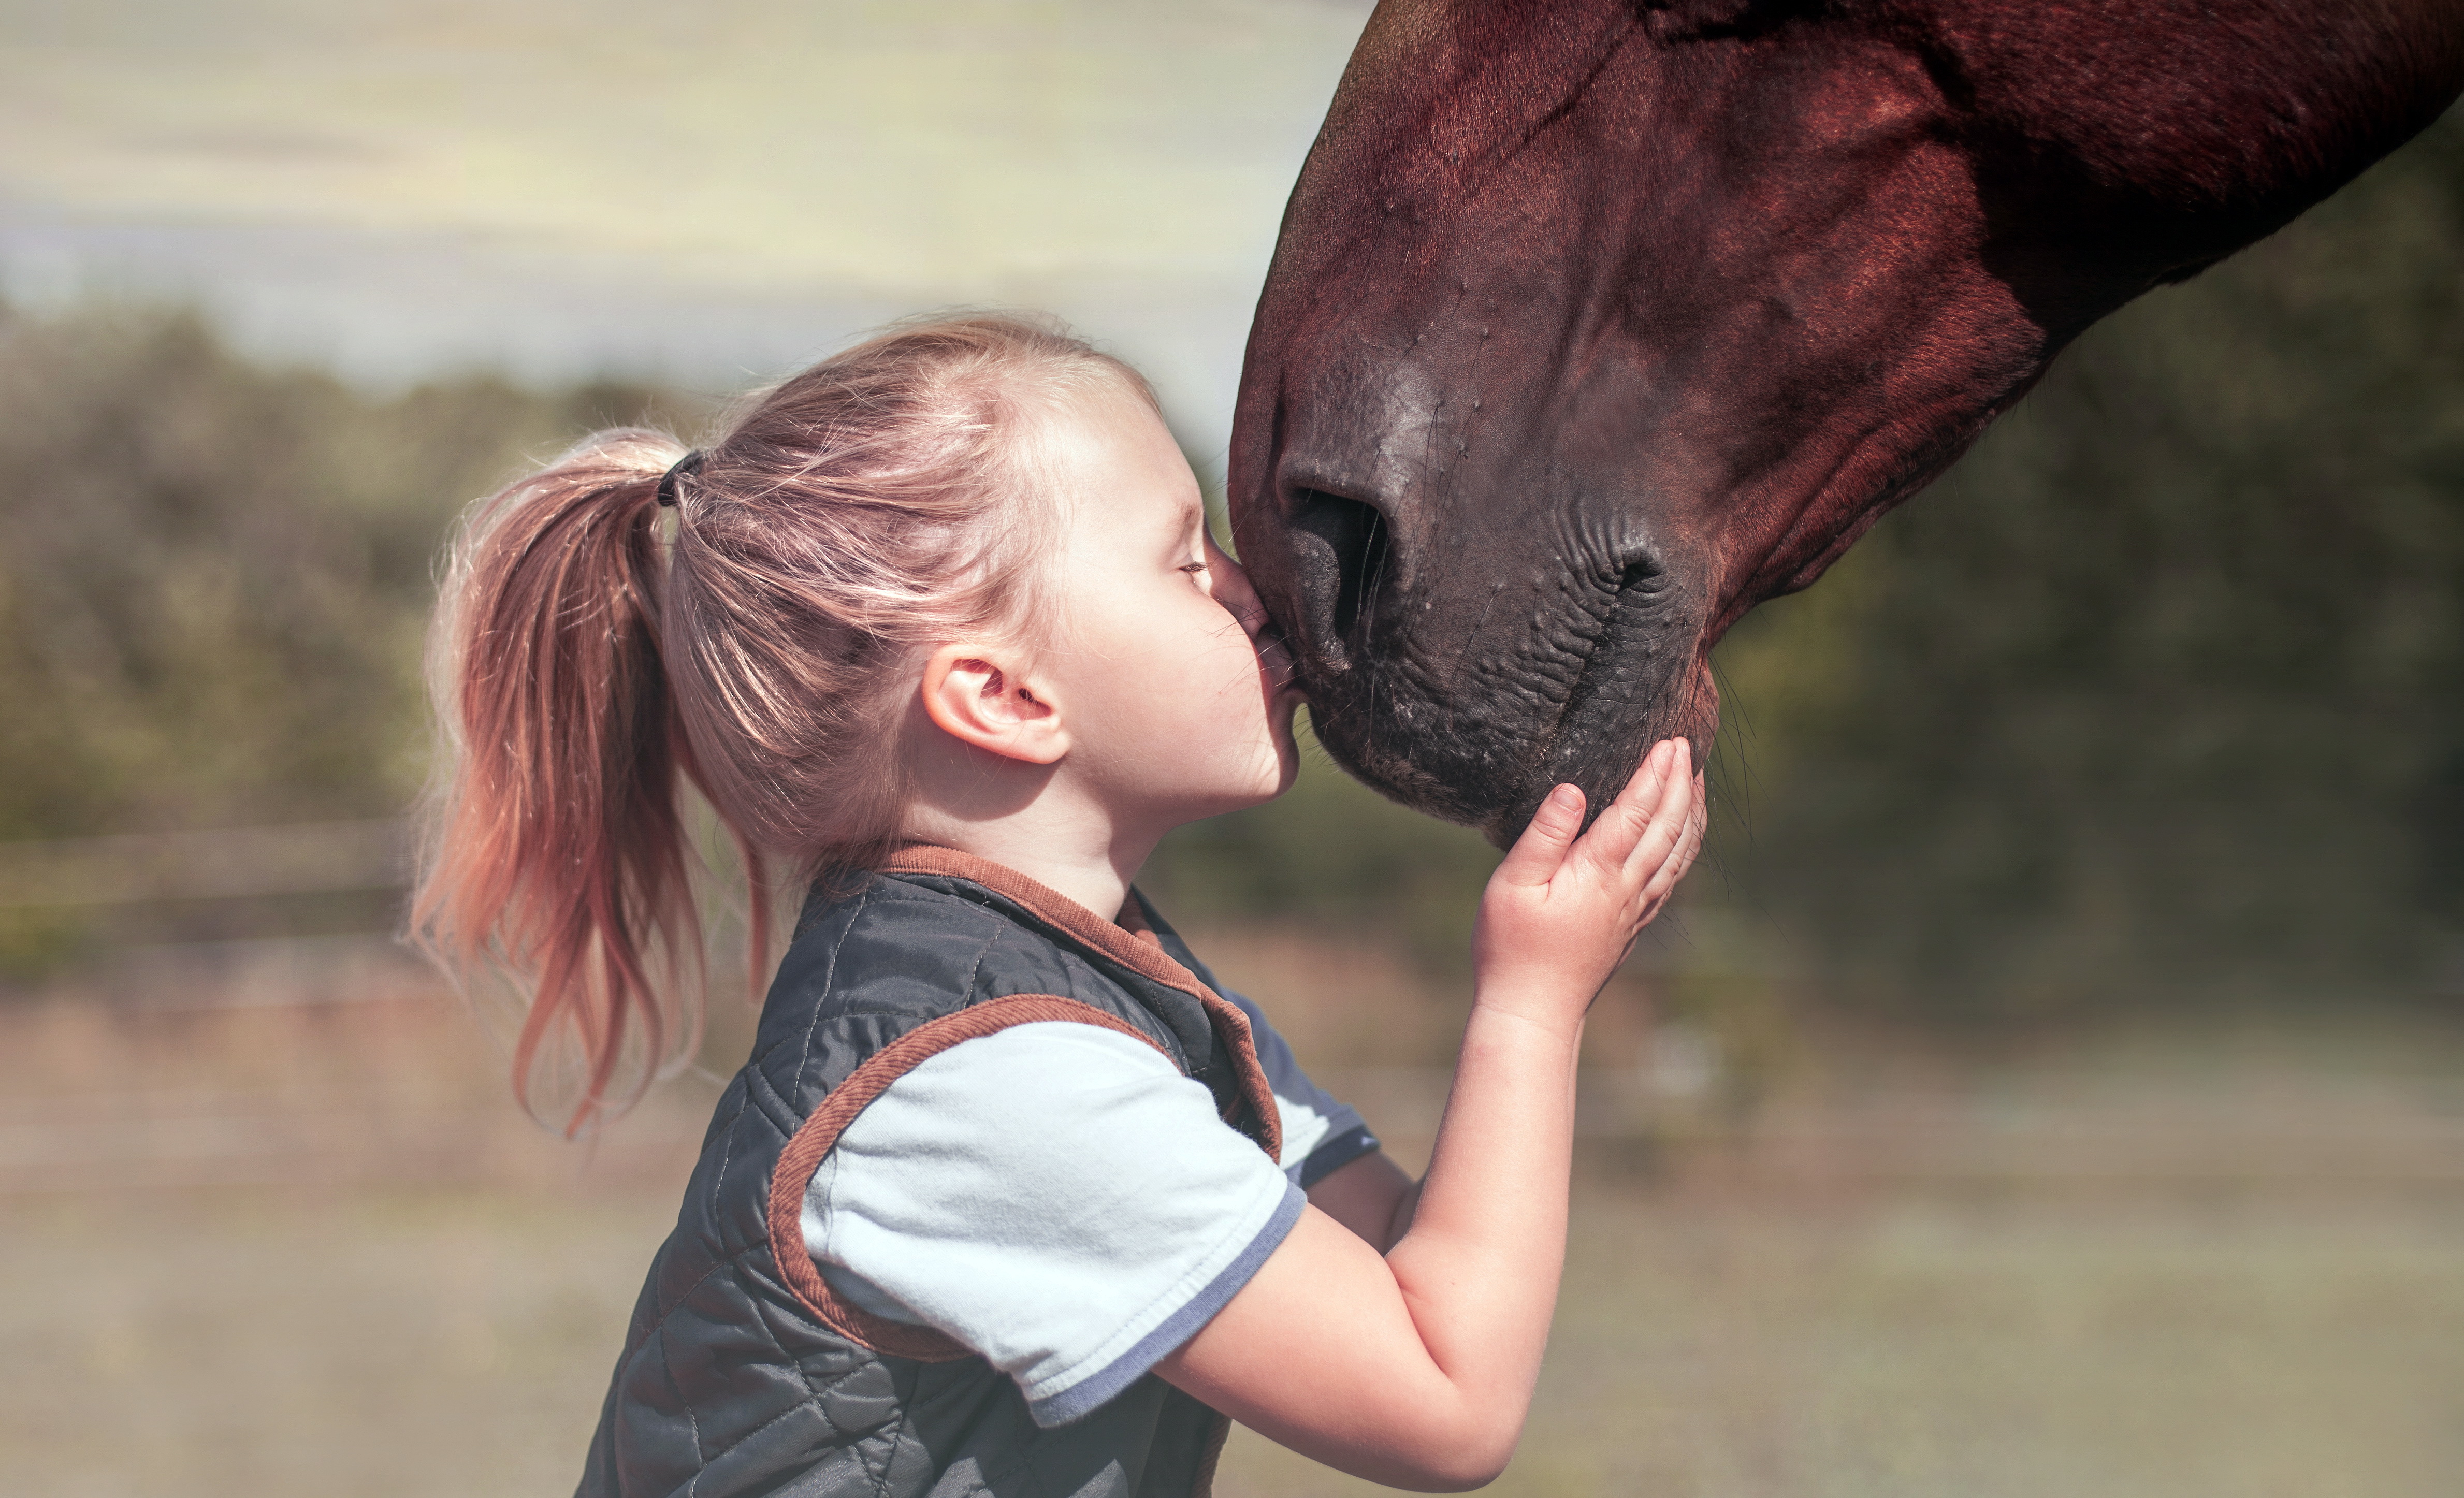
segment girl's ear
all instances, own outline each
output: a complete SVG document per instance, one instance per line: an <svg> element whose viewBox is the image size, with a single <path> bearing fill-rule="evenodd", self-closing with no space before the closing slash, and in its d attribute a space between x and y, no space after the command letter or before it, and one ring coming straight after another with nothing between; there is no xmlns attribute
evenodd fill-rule
<svg viewBox="0 0 2464 1498"><path fill-rule="evenodd" d="M926 714L936 726L963 743L1012 760L1034 764L1055 764L1071 745L1059 705L1045 685L1027 671L1021 653L1011 647L976 642L944 646L930 657L923 672L922 698Z"/></svg>

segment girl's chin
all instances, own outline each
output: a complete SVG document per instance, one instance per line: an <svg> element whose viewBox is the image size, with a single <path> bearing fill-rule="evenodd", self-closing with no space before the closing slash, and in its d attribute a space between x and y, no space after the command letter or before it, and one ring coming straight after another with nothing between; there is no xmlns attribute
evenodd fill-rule
<svg viewBox="0 0 2464 1498"><path fill-rule="evenodd" d="M1307 699L1298 689L1287 687L1274 694L1269 699L1267 713L1268 724L1280 749L1288 753L1291 747L1296 715L1300 708L1308 705Z"/></svg>
<svg viewBox="0 0 2464 1498"><path fill-rule="evenodd" d="M1279 774L1275 788L1268 799L1282 795L1296 782L1300 760L1296 740L1295 715L1303 700L1295 694L1278 702L1276 711L1270 716L1271 740Z"/></svg>
<svg viewBox="0 0 2464 1498"><path fill-rule="evenodd" d="M1260 756L1246 783L1227 798L1212 815L1257 806L1280 798L1297 782L1299 757L1287 716L1272 736L1266 752Z"/></svg>
<svg viewBox="0 0 2464 1498"><path fill-rule="evenodd" d="M1295 731L1295 710L1302 700L1296 695L1280 694L1269 702L1262 719L1244 726L1237 737L1248 746L1236 751L1228 742L1221 743L1222 758L1208 757L1224 774L1206 773L1207 791L1200 799L1206 809L1195 813L1200 819L1258 805L1279 798L1296 782L1300 762ZM1221 734L1224 727L1219 720L1214 730Z"/></svg>

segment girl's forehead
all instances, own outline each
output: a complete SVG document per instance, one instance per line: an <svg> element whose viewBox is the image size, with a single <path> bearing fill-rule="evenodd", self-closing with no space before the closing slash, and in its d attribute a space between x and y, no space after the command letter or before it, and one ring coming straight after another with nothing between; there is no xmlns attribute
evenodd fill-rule
<svg viewBox="0 0 2464 1498"><path fill-rule="evenodd" d="M1062 423L1101 441L1139 441L1160 435L1169 442L1169 432L1160 414L1149 400L1119 378L1098 377L1074 386L1054 402L1055 414Z"/></svg>
<svg viewBox="0 0 2464 1498"><path fill-rule="evenodd" d="M1100 479L1108 488L1126 484L1166 493L1177 508L1184 499L1196 502L1197 489L1194 474L1159 413L1135 392L1116 389L1092 389L1078 392L1056 409L1047 434L1055 458L1082 477Z"/></svg>

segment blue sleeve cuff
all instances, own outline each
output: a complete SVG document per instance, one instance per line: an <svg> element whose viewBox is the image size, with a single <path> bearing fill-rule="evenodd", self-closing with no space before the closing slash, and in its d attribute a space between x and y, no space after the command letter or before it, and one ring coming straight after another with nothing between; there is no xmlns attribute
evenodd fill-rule
<svg viewBox="0 0 2464 1498"><path fill-rule="evenodd" d="M1331 1134L1302 1161L1298 1174L1299 1186L1306 1190L1343 1166L1380 1148L1380 1141L1364 1124Z"/></svg>
<svg viewBox="0 0 2464 1498"><path fill-rule="evenodd" d="M1063 1391L1029 1403L1029 1412L1039 1428L1051 1428L1083 1418L1112 1399L1196 1334L1245 1286L1296 1224L1308 1203L1301 1187L1288 1184L1281 1204L1245 1248L1190 1300L1112 1363Z"/></svg>

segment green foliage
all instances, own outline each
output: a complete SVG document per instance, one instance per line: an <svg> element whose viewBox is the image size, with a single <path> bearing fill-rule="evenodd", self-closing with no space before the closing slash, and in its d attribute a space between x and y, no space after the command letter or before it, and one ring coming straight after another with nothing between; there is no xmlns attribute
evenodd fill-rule
<svg viewBox="0 0 2464 1498"><path fill-rule="evenodd" d="M1882 525L1815 590L1755 615L1721 652L1747 777L1728 777L1749 815L1727 825L1727 863L1805 932L1852 989L1965 1012L2035 1013L2192 983L2299 985L2356 979L2414 984L2464 911L2464 120L2453 118L2282 234L2182 288L2157 293L2090 333L2028 401L1938 488Z"/></svg>
<svg viewBox="0 0 2464 1498"><path fill-rule="evenodd" d="M424 773L418 659L440 540L459 506L503 480L524 455L552 451L589 424L639 411L642 392L597 387L546 398L476 378L373 401L320 374L261 370L232 356L193 315L94 309L53 320L0 315L0 499L10 543L0 555L0 839L393 814Z"/></svg>
<svg viewBox="0 0 2464 1498"><path fill-rule="evenodd" d="M459 507L590 427L640 415L646 394L611 386L541 396L475 377L374 400L319 373L261 369L233 356L193 314L99 306L51 319L0 313L0 841L398 815L424 776L428 730L418 668L440 543ZM390 896L372 894L109 910L88 907L0 909L0 980L35 979L107 938L382 927L393 919Z"/></svg>

